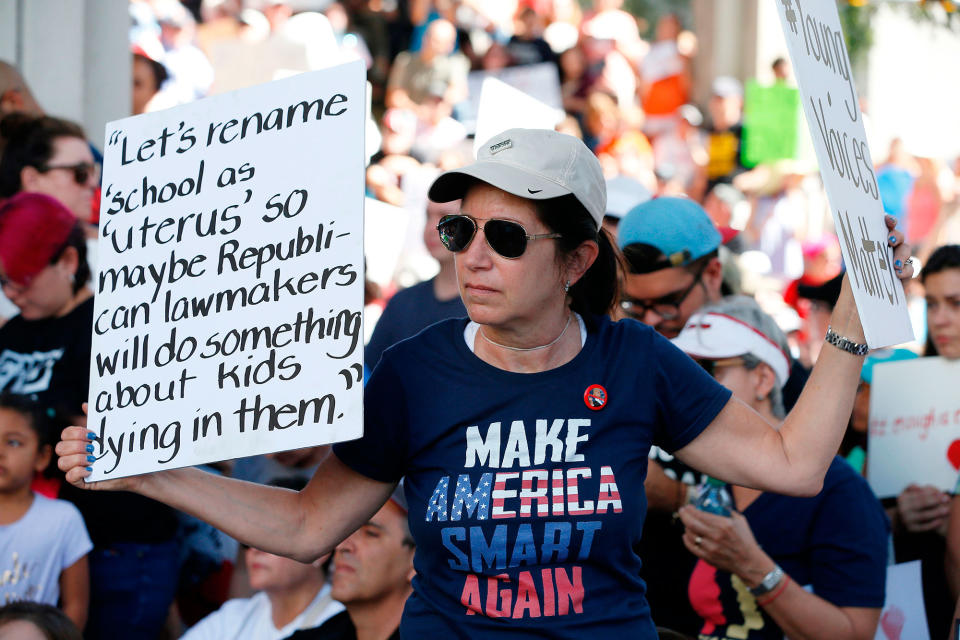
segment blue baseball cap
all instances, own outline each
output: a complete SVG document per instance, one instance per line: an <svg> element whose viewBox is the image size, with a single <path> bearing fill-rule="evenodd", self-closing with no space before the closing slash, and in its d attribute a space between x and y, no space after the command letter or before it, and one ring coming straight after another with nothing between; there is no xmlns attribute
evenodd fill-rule
<svg viewBox="0 0 960 640"><path fill-rule="evenodd" d="M868 384L872 384L873 373L876 365L884 363L915 359L919 356L912 351L904 348L894 348L892 349L882 349L872 352L866 357L861 370L861 379Z"/></svg>
<svg viewBox="0 0 960 640"><path fill-rule="evenodd" d="M659 197L638 205L631 209L618 224L618 246L622 249L633 244L646 244L654 247L666 257L664 267L678 267L685 266L717 249L723 238L701 206L689 198L675 197Z"/></svg>

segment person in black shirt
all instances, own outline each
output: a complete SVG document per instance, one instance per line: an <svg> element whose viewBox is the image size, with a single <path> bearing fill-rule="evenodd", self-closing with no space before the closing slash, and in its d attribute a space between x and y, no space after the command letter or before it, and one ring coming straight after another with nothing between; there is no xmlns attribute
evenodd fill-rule
<svg viewBox="0 0 960 640"><path fill-rule="evenodd" d="M424 242L429 253L440 265L439 273L433 278L397 292L390 300L378 321L364 353L365 367L371 372L378 362L383 351L397 342L415 335L430 325L445 319L466 316L467 312L461 300L454 265L453 254L445 249L438 238L436 227L442 217L459 213L460 200L449 203L428 202L426 210L426 223L424 229Z"/></svg>

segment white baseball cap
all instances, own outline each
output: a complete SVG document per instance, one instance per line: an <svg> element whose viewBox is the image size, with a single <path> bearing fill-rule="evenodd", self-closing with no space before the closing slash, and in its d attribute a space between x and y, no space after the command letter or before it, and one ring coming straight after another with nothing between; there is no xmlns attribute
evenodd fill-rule
<svg viewBox="0 0 960 640"><path fill-rule="evenodd" d="M715 360L735 357L750 354L770 366L776 375L781 387L785 384L789 376L790 359L777 343L749 324L731 316L714 312L703 312L694 315L676 338L672 339L673 344L695 359Z"/></svg>
<svg viewBox="0 0 960 640"><path fill-rule="evenodd" d="M462 198L474 178L517 196L534 200L543 200L573 194L593 219L599 229L606 210L606 185L599 162L582 141L572 136L545 129L509 129L491 138L479 148L477 160L470 165L441 174L430 187L429 198L435 202L446 202Z"/></svg>

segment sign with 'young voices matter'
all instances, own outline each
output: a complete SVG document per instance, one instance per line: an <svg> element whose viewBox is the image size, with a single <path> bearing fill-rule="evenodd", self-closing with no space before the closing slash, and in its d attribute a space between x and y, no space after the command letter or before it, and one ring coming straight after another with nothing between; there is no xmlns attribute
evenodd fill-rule
<svg viewBox="0 0 960 640"><path fill-rule="evenodd" d="M908 315L903 288L896 275L874 168L867 144L864 124L835 0L781 0L776 3L799 87L801 99L828 197L848 274L868 344L872 349L912 341L914 337Z"/></svg>
<svg viewBox="0 0 960 640"><path fill-rule="evenodd" d="M98 435L91 481L346 440L362 435L362 357L365 71L359 61L226 94L160 112L120 120L107 124L99 239L88 427Z"/></svg>

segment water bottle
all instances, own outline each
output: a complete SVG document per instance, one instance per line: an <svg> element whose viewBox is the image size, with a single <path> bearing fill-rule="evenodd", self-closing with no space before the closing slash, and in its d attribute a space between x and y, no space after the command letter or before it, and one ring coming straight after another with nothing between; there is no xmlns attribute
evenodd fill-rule
<svg viewBox="0 0 960 640"><path fill-rule="evenodd" d="M693 504L700 510L722 516L730 517L733 508L733 504L731 496L723 481L707 476L698 489L698 494Z"/></svg>

